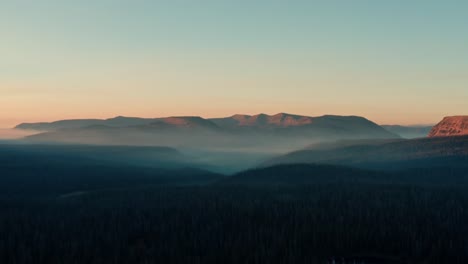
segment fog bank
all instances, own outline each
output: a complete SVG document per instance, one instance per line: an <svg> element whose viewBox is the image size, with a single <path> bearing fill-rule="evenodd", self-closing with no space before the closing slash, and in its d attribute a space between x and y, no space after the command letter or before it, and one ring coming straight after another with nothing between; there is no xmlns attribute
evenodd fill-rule
<svg viewBox="0 0 468 264"><path fill-rule="evenodd" d="M31 130L27 130L7 129L1 129L0 127L0 140L4 140L17 139L24 138L22 137L33 135L39 133L36 131Z"/></svg>

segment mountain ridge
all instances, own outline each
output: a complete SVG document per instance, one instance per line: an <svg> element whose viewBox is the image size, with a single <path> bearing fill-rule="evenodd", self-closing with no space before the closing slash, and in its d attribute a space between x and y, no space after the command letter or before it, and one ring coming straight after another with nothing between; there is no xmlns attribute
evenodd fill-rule
<svg viewBox="0 0 468 264"><path fill-rule="evenodd" d="M279 113L274 115L259 114L255 115L235 115L223 118L210 118L206 119L198 116L177 116L161 118L152 118L118 117L107 119L94 119L64 120L47 123L22 123L15 128L41 131L42 133L27 137L26 140L37 142L60 142L93 144L166 145L180 147L192 147L241 148L284 149L293 150L318 141L326 141L343 139L394 138L400 138L396 134L389 132L375 123L363 117L355 116L347 116L327 115L315 117Z"/></svg>
<svg viewBox="0 0 468 264"><path fill-rule="evenodd" d="M286 127L310 125L314 122L324 119L339 118L343 119L364 120L375 123L363 117L354 115L344 116L334 115L308 116L284 113L273 114L275 115L259 114L254 115L240 114L235 114L229 117L213 118L205 118L198 116L176 116L148 118L117 116L112 118L104 119L67 119L48 122L22 123L13 128L17 129L40 130L44 131L68 128L75 128L96 125L116 126L114 127L141 125L149 124L162 121L168 123L176 124L178 120L180 123L188 123L193 120L202 121L210 121L218 125L225 125L222 121L236 121L238 126L259 126Z"/></svg>

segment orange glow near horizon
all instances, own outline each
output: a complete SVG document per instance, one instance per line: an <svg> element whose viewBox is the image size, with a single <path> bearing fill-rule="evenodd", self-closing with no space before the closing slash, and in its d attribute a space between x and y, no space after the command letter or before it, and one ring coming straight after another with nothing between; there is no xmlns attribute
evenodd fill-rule
<svg viewBox="0 0 468 264"><path fill-rule="evenodd" d="M318 116L326 114L363 116L379 124L435 124L445 116L468 114L468 44L466 4L451 5L441 1L423 5L398 1L361 1L337 4L332 1L300 1L293 5L285 1L249 1L248 6L240 1L186 1L182 4L175 1L93 1L30 1L26 4L12 1L0 4L0 127L11 127L19 123L84 118L110 118L116 116L154 117L188 115L219 117L240 113L249 114L286 112L299 115ZM443 13L450 16L445 18L432 15Z"/></svg>
<svg viewBox="0 0 468 264"><path fill-rule="evenodd" d="M190 81L150 81L137 83L129 80L118 85L113 82L98 82L93 86L85 86L77 81L69 84L64 80L60 83L52 83L44 81L29 85L23 83L15 86L11 84L0 85L0 127L11 127L24 122L47 122L66 119L98 118L102 119L120 116L147 117L184 116L201 116L206 118L230 116L234 114L275 114L281 112L301 115L318 116L327 114L363 116L379 124L398 124L403 125L426 124L434 124L440 121L444 116L466 114L461 111L466 107L462 92L447 94L442 92L423 98L416 92L409 92L403 97L391 91L372 90L373 82L359 88L350 84L348 89L340 91L344 84L338 80L333 83L322 82L316 86L328 86L328 89L307 89L308 82L289 84L291 88L282 89L288 85L287 80L275 85L271 82L236 82L225 86L222 80L207 80L196 82L197 86L203 84L205 90L187 89ZM125 85L130 88L132 82L137 87L125 89ZM357 96L353 94L357 89L361 92ZM244 88L234 89L238 85ZM223 89L216 88L224 85Z"/></svg>
<svg viewBox="0 0 468 264"><path fill-rule="evenodd" d="M107 108L102 107L101 111L97 112L93 111L98 107L92 106L89 108L84 107L82 111L74 106L58 108L43 108L43 106L28 105L27 107L8 108L7 112L11 113L16 111L16 115L8 115L8 118L0 118L0 128L11 128L21 123L48 122L67 119L105 119L120 116L149 118L175 116L200 116L206 118L225 117L237 114L243 114L254 115L262 113L272 115L282 112L301 115L312 116L319 116L328 114L343 115L353 115L362 116L370 120L379 124L420 125L436 124L445 116L439 116L429 113L415 113L408 115L403 112L390 112L383 114L365 115L369 112L364 109L356 109L354 112L346 110L338 111L321 111L317 109L313 111L308 111L308 106L296 106L283 109L272 106L265 106L237 108L227 105L222 108L202 106L192 106L198 111L192 110L178 109L177 106L169 107L154 107L153 111L151 106L142 106L129 110L123 110L111 107ZM452 115L448 113L445 115Z"/></svg>

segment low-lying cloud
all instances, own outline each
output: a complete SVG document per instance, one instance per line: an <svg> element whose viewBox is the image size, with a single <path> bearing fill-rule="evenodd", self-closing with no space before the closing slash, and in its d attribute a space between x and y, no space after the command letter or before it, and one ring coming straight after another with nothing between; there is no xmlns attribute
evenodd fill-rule
<svg viewBox="0 0 468 264"><path fill-rule="evenodd" d="M27 130L8 129L0 129L0 140L7 140L14 139L18 139L38 133L37 131Z"/></svg>

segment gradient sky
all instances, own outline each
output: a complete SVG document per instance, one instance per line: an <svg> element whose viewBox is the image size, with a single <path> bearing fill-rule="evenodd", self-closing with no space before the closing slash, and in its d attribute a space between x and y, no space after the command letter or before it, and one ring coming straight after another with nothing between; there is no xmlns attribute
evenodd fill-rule
<svg viewBox="0 0 468 264"><path fill-rule="evenodd" d="M185 0L124 0L0 0L0 127L9 127L21 122L46 121L69 118L110 117L119 115L151 117L174 115L226 116L236 113L268 113L287 112L314 116L326 114L361 115L379 123L419 124L437 122L445 115L468 114L468 1L396 0L326 0L320 1L282 0Z"/></svg>

